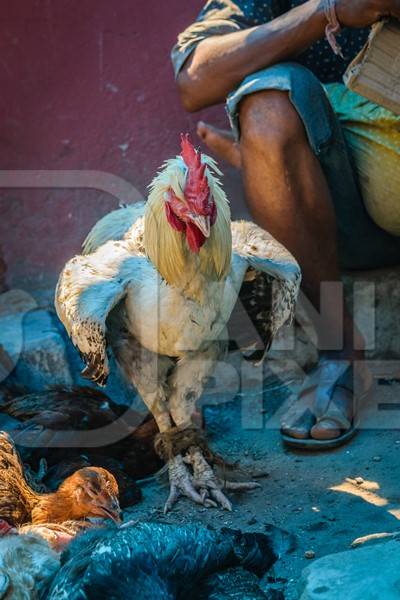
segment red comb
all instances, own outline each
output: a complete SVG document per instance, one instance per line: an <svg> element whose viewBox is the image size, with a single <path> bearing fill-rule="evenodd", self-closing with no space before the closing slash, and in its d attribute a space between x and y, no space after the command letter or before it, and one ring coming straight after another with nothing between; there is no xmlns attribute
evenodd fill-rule
<svg viewBox="0 0 400 600"><path fill-rule="evenodd" d="M185 198L188 204L192 206L195 213L200 215L209 216L212 209L212 204L210 201L210 190L207 178L205 173L206 165L201 163L201 152L196 150L190 141L189 134L181 134L181 155L188 169L186 184L184 192Z"/></svg>

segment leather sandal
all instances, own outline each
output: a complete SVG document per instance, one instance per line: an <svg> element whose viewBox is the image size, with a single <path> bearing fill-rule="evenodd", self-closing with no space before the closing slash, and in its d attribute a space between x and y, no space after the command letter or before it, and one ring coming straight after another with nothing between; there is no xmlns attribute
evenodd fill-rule
<svg viewBox="0 0 400 600"><path fill-rule="evenodd" d="M336 388L341 387L349 392L353 398L353 414L357 415L357 405L370 391L372 378L371 374L357 364L356 374L352 362L344 361L323 360L306 378L298 394L298 400L289 410L282 421L281 430L282 438L285 444L291 447L309 450L321 450L339 447L354 437L358 430L357 416L350 419L344 414L342 409L335 404L333 397ZM328 420L341 431L340 435L332 439L315 439L311 437L310 429L323 420ZM315 391L312 403L307 396L311 391ZM296 430L297 438L287 432L291 429Z"/></svg>

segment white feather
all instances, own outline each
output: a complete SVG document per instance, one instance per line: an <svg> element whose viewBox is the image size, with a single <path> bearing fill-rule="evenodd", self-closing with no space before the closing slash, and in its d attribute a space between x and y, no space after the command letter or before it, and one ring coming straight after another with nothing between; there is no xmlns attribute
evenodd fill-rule
<svg viewBox="0 0 400 600"><path fill-rule="evenodd" d="M92 230L85 242L84 249L89 255L76 257L67 263L60 277L56 294L57 312L73 341L83 354L93 380L102 382L108 372L106 349L107 319L112 309L120 302L120 322L127 331L119 345L126 354L138 347L160 356L180 358L180 363L189 356L201 355L222 339L248 267L264 272L275 281L269 327L273 336L285 321L292 318L300 282L300 269L292 255L270 235L253 223L242 221L230 225L228 202L216 175L221 175L212 159L204 157L210 189L216 200L219 216L214 231L214 240L208 240L198 256L184 249L183 233L171 232L163 208L165 192L171 186L178 197L182 196L186 173L182 159L178 157L166 163L151 185L149 203L120 209L103 218ZM156 394L168 394L166 379L154 382L155 373L147 370L148 353L141 360L136 350L134 360L128 353L122 360L127 376L134 380L143 395L149 393L146 404L154 408ZM165 271L169 271L174 282L159 275ZM158 262L147 259L156 255L157 243L160 257ZM160 238L160 231L151 227L162 228L168 234ZM157 219L146 218L150 209ZM151 253L146 241L151 239L153 246ZM213 253L219 253L219 258L213 264ZM184 387L189 385L189 377L185 377ZM212 352L214 364L217 359ZM226 266L217 269L217 264Z"/></svg>
<svg viewBox="0 0 400 600"><path fill-rule="evenodd" d="M33 600L42 596L59 568L60 564L59 556L51 549L46 541L41 538L30 535L6 535L0 539L0 575L4 589L1 598L12 600Z"/></svg>

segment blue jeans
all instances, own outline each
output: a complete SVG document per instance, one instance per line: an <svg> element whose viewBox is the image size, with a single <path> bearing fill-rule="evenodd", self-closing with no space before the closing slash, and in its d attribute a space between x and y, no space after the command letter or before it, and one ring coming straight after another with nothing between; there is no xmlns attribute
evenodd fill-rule
<svg viewBox="0 0 400 600"><path fill-rule="evenodd" d="M289 62L278 64L249 75L227 99L227 110L233 131L239 140L240 135L239 106L244 96L264 90L277 90L286 91L304 125L310 145L321 165L330 189L335 210L337 223L338 252L342 268L349 269L369 269L400 264L400 237L391 235L374 223L366 211L350 156L339 120L332 107L321 83L308 69L296 63Z"/></svg>

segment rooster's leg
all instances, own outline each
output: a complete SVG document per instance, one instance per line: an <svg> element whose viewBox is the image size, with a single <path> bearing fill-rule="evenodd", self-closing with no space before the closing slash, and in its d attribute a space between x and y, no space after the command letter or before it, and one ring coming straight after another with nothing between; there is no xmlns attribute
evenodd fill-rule
<svg viewBox="0 0 400 600"><path fill-rule="evenodd" d="M134 385L146 406L153 416L161 433L171 428L172 424L167 403L165 388L165 382L169 371L173 363L168 357L161 356L146 349L134 338L119 332L119 336L117 336L115 341L112 345L115 356L124 373L126 379Z"/></svg>
<svg viewBox="0 0 400 600"><path fill-rule="evenodd" d="M196 488L193 478L181 455L178 455L168 461L170 488L170 493L164 507L164 513L167 513L172 508L179 498L180 496L184 496L198 504L201 504L207 506L217 506L211 499L205 499L204 495L199 493Z"/></svg>
<svg viewBox="0 0 400 600"><path fill-rule="evenodd" d="M122 368L127 379L133 383L147 407L154 417L161 435L166 435L172 430L174 425L170 412L170 406L166 396L166 382L168 374L174 364L168 357L157 355L142 347L134 338L121 335L113 348L118 361ZM170 486L170 493L164 508L165 512L171 509L180 496L185 496L197 503L204 504L204 497L196 490L190 470L183 460L182 455L178 452L173 455L167 452L158 454L168 463ZM186 421L186 413L184 410L181 415L181 421ZM192 412L190 403L188 417L189 423ZM210 499L206 505L214 504Z"/></svg>
<svg viewBox="0 0 400 600"><path fill-rule="evenodd" d="M196 447L191 447L185 460L191 464L193 471L193 477L194 485L199 489L205 505L208 499L213 500L214 505L216 504L227 510L231 511L232 507L231 503L222 490L241 491L247 491L260 487L260 484L253 482L239 482L229 481L218 478L209 464L204 457L200 448Z"/></svg>
<svg viewBox="0 0 400 600"><path fill-rule="evenodd" d="M205 384L214 371L217 361L223 350L223 345L219 342L215 342L202 352L192 352L180 359L168 380L168 385L171 391L168 401L171 416L176 426L182 428L192 426L192 416L195 412L196 404L203 392Z"/></svg>
<svg viewBox="0 0 400 600"><path fill-rule="evenodd" d="M179 361L168 381L171 392L168 403L171 416L177 428L183 435L186 430L189 439L193 428L191 418L194 412L196 403L203 391L206 380L213 372L217 361L223 349L221 342L216 342L207 348L205 352L190 353ZM213 470L204 457L201 449L196 444L196 436L195 436L188 452L183 459L179 455L179 461L170 466L171 494L166 506L168 511L172 497L174 503L179 496L178 489L182 489L182 484L176 485L173 481L181 482L180 469L186 466L183 461L191 465L193 472L192 476L186 469L184 477L186 490L182 492L191 499L208 507L220 506L228 510L232 508L230 502L222 490L248 490L256 488L259 484L252 482L224 482L215 475ZM186 492L190 484L190 493ZM179 477L175 474L179 472Z"/></svg>
<svg viewBox="0 0 400 600"><path fill-rule="evenodd" d="M221 350L220 345L216 343L202 353L190 353L179 361L175 367L168 381L168 385L171 391L168 403L169 410L177 429L183 431L192 427L192 416L195 411L195 405L203 390L206 378L212 373ZM164 509L165 513L171 509L181 495L185 496L197 503L207 506L217 506L207 493L207 498L204 490L197 490L192 476L182 457L181 453L168 460L170 485L170 494Z"/></svg>

